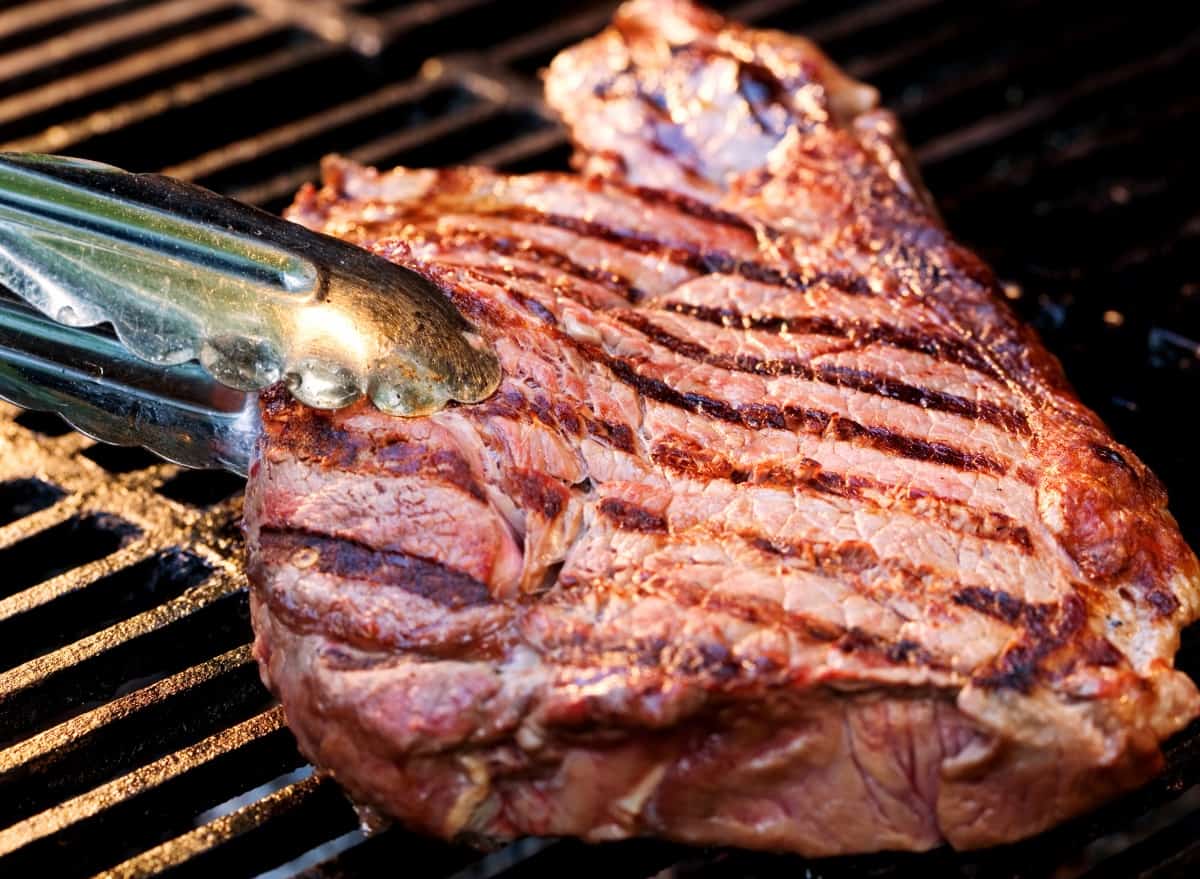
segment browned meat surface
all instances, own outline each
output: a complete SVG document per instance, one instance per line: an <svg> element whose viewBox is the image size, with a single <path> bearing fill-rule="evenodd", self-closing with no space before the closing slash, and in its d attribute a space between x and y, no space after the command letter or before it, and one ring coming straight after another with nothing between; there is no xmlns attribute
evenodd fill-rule
<svg viewBox="0 0 1200 879"><path fill-rule="evenodd" d="M1198 615L1197 564L1170 517L1161 485L1071 394L1055 361L1000 302L990 270L948 237L904 156L893 118L803 39L742 29L685 2L635 0L604 33L559 56L548 73L547 95L571 128L583 174L510 177L479 169L373 171L330 159L323 188L302 191L290 216L416 269L440 285L501 353L506 379L491 400L407 421L359 405L331 415L304 409L280 392L265 397L266 437L246 497L258 658L305 752L359 799L430 833L504 839L522 834L572 834L596 840L642 835L825 855L883 849L984 846L1029 835L1144 781L1161 766L1160 742L1198 715L1197 689L1171 666L1181 628Z"/></svg>

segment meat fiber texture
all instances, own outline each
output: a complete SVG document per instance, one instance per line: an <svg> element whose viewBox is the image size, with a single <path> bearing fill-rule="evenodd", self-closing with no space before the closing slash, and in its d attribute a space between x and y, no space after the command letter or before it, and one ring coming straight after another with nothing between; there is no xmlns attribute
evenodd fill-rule
<svg viewBox="0 0 1200 879"><path fill-rule="evenodd" d="M1198 715L1197 688L1172 666L1181 628L1198 616L1197 560L1182 540L1158 481L1072 394L1056 361L1002 303L991 271L948 236L905 154L895 118L803 38L743 28L682 0L634 0L603 33L562 53L548 70L546 92L575 139L578 174L503 175L479 168L377 171L329 158L322 187L302 190L289 217L419 271L440 287L500 354L505 376L493 398L413 420L387 416L362 403L332 414L306 409L279 390L264 396L265 435L250 477L246 511L257 657L305 754L362 802L430 834L489 841L536 833L606 840L639 836L826 855L888 849L989 846L1033 834L1144 782L1162 767L1160 743Z"/></svg>

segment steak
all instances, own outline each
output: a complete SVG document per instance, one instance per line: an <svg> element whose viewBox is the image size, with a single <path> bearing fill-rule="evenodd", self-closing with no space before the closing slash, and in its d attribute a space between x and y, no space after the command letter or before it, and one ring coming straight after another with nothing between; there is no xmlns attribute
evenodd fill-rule
<svg viewBox="0 0 1200 879"><path fill-rule="evenodd" d="M257 659L305 753L360 801L429 834L492 841L533 833L607 840L640 835L823 855L879 850L985 846L1025 837L1142 783L1162 767L1160 743L1200 713L1197 688L1172 665L1181 630L1200 610L1197 561L1180 536L1156 477L1075 398L1055 360L1004 305L990 269L949 237L906 155L895 118L803 38L743 28L682 0L633 0L604 32L559 55L547 73L547 97L571 129L579 172L507 176L480 168L377 171L334 158L324 164L324 186L301 191L289 217L417 270L440 287L499 353L506 377L492 398L412 420L385 416L364 402L333 413L308 410L278 389L263 395L264 438L250 476L246 512Z"/></svg>

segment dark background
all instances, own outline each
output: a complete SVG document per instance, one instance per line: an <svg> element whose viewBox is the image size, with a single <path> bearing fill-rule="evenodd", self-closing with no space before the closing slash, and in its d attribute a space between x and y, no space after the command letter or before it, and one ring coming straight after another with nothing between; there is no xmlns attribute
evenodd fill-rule
<svg viewBox="0 0 1200 879"><path fill-rule="evenodd" d="M997 268L1017 309L1040 330L1083 397L1166 482L1175 512L1193 545L1200 542L1200 483L1195 474L1193 412L1199 405L1200 269L1196 131L1200 117L1200 14L1188 3L970 2L963 0L767 0L717 4L743 20L809 35L852 74L875 85L900 118L949 227ZM331 150L382 166L482 162L517 171L565 167L569 149L541 103L537 72L560 48L602 27L612 4L460 0L427 3L254 0L42 0L0 3L0 149L66 153L179 176L278 211ZM182 474L141 452L79 443L46 418L26 415L0 425L0 442L35 436L45 458L31 457L27 475L0 481L0 571L7 572L0 613L0 745L10 745L249 641L244 594L236 591L86 662L72 663L80 639L177 601L236 553L237 482L208 474ZM476 874L647 876L669 866L671 876L1069 876L1196 875L1200 806L1192 787L1199 773L1195 730L1176 739L1165 779L1109 809L1022 846L982 855L883 856L821 863L639 843L589 849L572 842L515 848L481 866ZM31 763L0 749L0 825L58 811L65 800L221 731L270 705L245 661L205 684L75 738ZM86 875L140 853L213 817L205 809L259 783L294 783L301 760L283 731L254 736L223 758L0 857L0 875ZM311 854L276 875L447 875L476 859L468 851L390 831L363 844L354 834L355 816L326 783L217 835L180 861L179 874L242 875L282 864L331 838L347 851ZM108 484L170 507L173 524L156 533L134 511L88 501L65 523L43 530L27 515L91 495ZM155 550L150 560L98 579L77 572L140 540ZM46 583L60 574L76 585L52 600ZM265 787L232 806L253 811ZM1180 664L1196 664L1189 644Z"/></svg>

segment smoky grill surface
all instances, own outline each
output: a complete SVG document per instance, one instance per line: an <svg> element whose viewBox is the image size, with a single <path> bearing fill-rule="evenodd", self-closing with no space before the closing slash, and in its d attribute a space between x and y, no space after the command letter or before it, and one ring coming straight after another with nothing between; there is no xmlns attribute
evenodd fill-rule
<svg viewBox="0 0 1200 879"><path fill-rule="evenodd" d="M422 875L554 875L562 872L638 876L848 875L1182 875L1197 862L1199 729L1189 729L1167 744L1168 773L1144 790L1033 841L989 854L885 856L819 862L637 842L587 848L572 842L524 842L489 857L390 829L366 838L332 781L310 777L251 665L235 480L183 473L139 451L97 447L50 418L6 411L0 431L0 751L0 870L4 875L179 874L372 875L397 863L422 864ZM1077 3L970 5L921 1L849 3L779 1L721 5L733 18L810 35L853 75L876 84L902 121L949 226L997 268L1018 311L1038 328L1089 406L1163 478L1186 536L1196 544L1200 526L1184 409L1196 394L1197 289L1189 272L1200 222L1193 204L1197 171L1184 132L1196 113L1197 31L1191 15L1164 3L1120 10ZM457 2L414 6L385 2L328 4L329 13L295 15L301 4L177 1L116 3L61 0L0 7L0 141L5 149L56 151L174 174L278 210L329 150L378 166L484 162L512 172L565 166L566 141L541 104L535 74L559 48L600 28L612 7L590 3L553 17L542 3ZM1200 666L1193 639L1187 638L1177 664L1194 675Z"/></svg>

